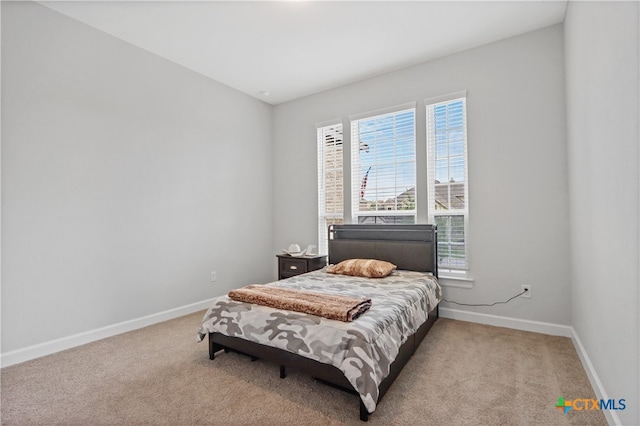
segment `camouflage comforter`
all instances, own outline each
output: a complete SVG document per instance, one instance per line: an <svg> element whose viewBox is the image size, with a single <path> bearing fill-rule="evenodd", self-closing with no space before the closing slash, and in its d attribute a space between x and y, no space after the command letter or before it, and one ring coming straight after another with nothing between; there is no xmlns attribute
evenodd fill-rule
<svg viewBox="0 0 640 426"><path fill-rule="evenodd" d="M441 290L435 278L431 274L411 271L394 271L389 277L373 279L345 276L326 273L323 269L268 284L272 286L357 297L371 297L372 307L357 320L348 323L306 314L233 301L226 296L217 298L205 314L197 337L200 342L211 331L278 348L334 366L341 370L360 396L368 411L373 413L377 402L379 385L388 374L390 365L396 357L402 344L426 321L428 312L435 308L441 298Z"/></svg>

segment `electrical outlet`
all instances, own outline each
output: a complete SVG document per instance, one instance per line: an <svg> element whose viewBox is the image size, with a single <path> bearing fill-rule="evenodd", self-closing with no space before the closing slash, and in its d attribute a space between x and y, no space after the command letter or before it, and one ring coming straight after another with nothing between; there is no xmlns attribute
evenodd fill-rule
<svg viewBox="0 0 640 426"><path fill-rule="evenodd" d="M217 273L216 271L212 271L210 277L210 281L212 282L216 282L217 280Z"/></svg>
<svg viewBox="0 0 640 426"><path fill-rule="evenodd" d="M529 285L522 285L522 291L525 292L522 296L524 298L531 298L531 286Z"/></svg>

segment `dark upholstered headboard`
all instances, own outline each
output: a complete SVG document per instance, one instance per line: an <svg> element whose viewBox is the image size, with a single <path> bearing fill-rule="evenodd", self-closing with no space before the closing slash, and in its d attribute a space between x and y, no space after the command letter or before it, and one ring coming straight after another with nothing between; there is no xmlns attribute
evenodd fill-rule
<svg viewBox="0 0 640 426"><path fill-rule="evenodd" d="M361 258L385 260L395 264L399 269L426 272L431 272L437 276L437 229L435 225L380 225L358 224L348 224L344 225L330 225L328 229L329 235L328 243L329 253L328 263L335 264L346 259Z"/></svg>

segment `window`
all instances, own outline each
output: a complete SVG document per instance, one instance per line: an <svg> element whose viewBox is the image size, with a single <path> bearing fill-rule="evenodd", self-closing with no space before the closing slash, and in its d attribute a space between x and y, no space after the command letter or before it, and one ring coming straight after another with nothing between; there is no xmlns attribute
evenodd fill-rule
<svg viewBox="0 0 640 426"><path fill-rule="evenodd" d="M318 228L319 254L326 254L328 250L328 226L332 224L343 224L343 218L343 124L334 124L317 128L318 170Z"/></svg>
<svg viewBox="0 0 640 426"><path fill-rule="evenodd" d="M344 181L344 158L343 139L343 126L340 119L317 126L318 170L318 229L319 253L327 254L327 229L330 224L357 223L416 224L416 204L424 200L417 201L416 182L416 104L410 103L404 105L350 117L350 179ZM469 253L468 249L469 219L466 105L466 91L426 100L426 140L427 152L426 165L428 181L426 202L429 222L438 225L438 254L439 272L450 277L467 277L469 268ZM345 210L344 200L350 195L351 203Z"/></svg>
<svg viewBox="0 0 640 426"><path fill-rule="evenodd" d="M415 104L395 108L395 111L371 116L352 118L351 125L351 168L352 214L354 223L415 223L416 211L416 165L415 142Z"/></svg>
<svg viewBox="0 0 640 426"><path fill-rule="evenodd" d="M429 221L438 225L438 260L440 272L454 276L464 276L469 266L467 244L469 208L468 197L467 147L466 128L466 91L444 97L426 100L427 128L427 158L429 206Z"/></svg>

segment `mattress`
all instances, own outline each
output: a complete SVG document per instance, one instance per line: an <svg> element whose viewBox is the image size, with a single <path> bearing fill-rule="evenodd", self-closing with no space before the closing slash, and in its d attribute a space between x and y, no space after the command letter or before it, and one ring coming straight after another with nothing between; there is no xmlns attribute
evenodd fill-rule
<svg viewBox="0 0 640 426"><path fill-rule="evenodd" d="M210 331L285 350L339 368L359 395L370 413L375 410L379 393L378 388L383 379L388 375L390 366L396 357L400 347L427 319L428 315L439 303L442 293L436 278L430 273L399 270L384 278L362 278L325 273L326 268L264 285L346 296L371 298L371 308L356 320L351 322L338 321L307 314L234 301L225 296L216 298L204 316L197 337L198 342L203 340Z"/></svg>

